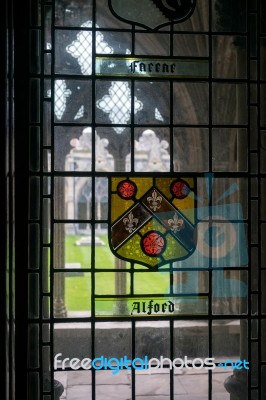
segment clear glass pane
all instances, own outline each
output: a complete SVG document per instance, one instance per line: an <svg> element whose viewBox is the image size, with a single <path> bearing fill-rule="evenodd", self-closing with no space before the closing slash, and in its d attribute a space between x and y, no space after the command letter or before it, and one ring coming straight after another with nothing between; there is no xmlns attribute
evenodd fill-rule
<svg viewBox="0 0 266 400"><path fill-rule="evenodd" d="M230 79L242 79L246 78L247 74L247 60L246 41L246 37L236 36L224 36L220 35L218 36L214 36L212 40L213 52L213 57L212 61L213 69L213 78Z"/></svg>
<svg viewBox="0 0 266 400"><path fill-rule="evenodd" d="M200 31L204 32L208 31L209 27L209 1L207 0L201 0L197 2L197 6L194 12L190 18L181 23L175 25L175 31L191 31L191 32L195 31L199 32Z"/></svg>
<svg viewBox="0 0 266 400"><path fill-rule="evenodd" d="M97 322L95 325L95 336L96 340L95 345L95 357L100 357L102 356L111 358L112 357L118 358L126 356L131 359L131 322ZM111 376L111 371L108 371L110 374Z"/></svg>
<svg viewBox="0 0 266 400"><path fill-rule="evenodd" d="M96 30L96 53L101 55L105 54L109 51L115 54L131 54L132 42L132 35L130 32L118 31L120 32L108 31L101 32ZM106 46L108 42L108 47Z"/></svg>
<svg viewBox="0 0 266 400"><path fill-rule="evenodd" d="M170 392L170 373L168 367L158 374L158 370L152 371L136 371L136 394L138 399L143 399L151 397L156 398L169 398Z"/></svg>
<svg viewBox="0 0 266 400"><path fill-rule="evenodd" d="M126 371L120 370L117 372L116 364L117 366L116 360L113 360L113 363L110 363L113 370L105 371L100 370L96 372L96 395L99 398L109 398L116 399L114 398L125 399L130 399L131 395L131 371L125 370Z"/></svg>
<svg viewBox="0 0 266 400"><path fill-rule="evenodd" d="M173 87L173 101L174 123L175 124L195 125L208 124L209 120L209 91L207 83L200 83L188 82L184 83L174 82Z"/></svg>
<svg viewBox="0 0 266 400"><path fill-rule="evenodd" d="M77 270L77 275L82 272L82 268L91 268L91 232L90 225L86 224L87 231L83 228L85 224L79 223L71 224L54 224L54 268L69 268Z"/></svg>
<svg viewBox="0 0 266 400"><path fill-rule="evenodd" d="M156 358L160 359L161 354L165 357L169 358L170 354L170 335L169 322L160 320L160 321L136 321L135 346L135 350L136 352L135 356L143 359L146 355L150 358Z"/></svg>
<svg viewBox="0 0 266 400"><path fill-rule="evenodd" d="M213 320L212 327L213 355L212 355L215 359L216 362L224 362L228 359L234 361L241 359L240 357L243 357L245 350L247 350L247 320L242 320L240 321L236 319L232 320L221 319L217 320ZM243 346L240 351L240 331L241 333L241 340L243 340ZM229 366L226 369L224 365L223 370L229 370Z"/></svg>
<svg viewBox="0 0 266 400"><path fill-rule="evenodd" d="M212 129L212 142L213 154L212 159L213 171L226 171L230 172L237 171L247 171L247 152L248 148L247 137L247 132L245 129L225 128Z"/></svg>
<svg viewBox="0 0 266 400"><path fill-rule="evenodd" d="M90 273L84 273L79 270L78 272L72 272L62 273L56 272L54 275L54 315L59 318L59 310L65 301L64 305L66 310L65 318L71 318L88 317L91 313L91 277ZM63 286L65 289L65 298L62 290Z"/></svg>
<svg viewBox="0 0 266 400"><path fill-rule="evenodd" d="M185 397L191 398L208 399L208 373L205 369L201 370L196 370L196 371L183 368L178 370L174 377L174 391L176 399L185 399Z"/></svg>
<svg viewBox="0 0 266 400"><path fill-rule="evenodd" d="M91 199L92 193L91 178L88 177L84 178L74 177L70 176L71 177L56 177L54 180L54 191L55 195L54 208L54 214L56 219L72 219L84 221L77 225L76 223L75 232L82 230L86 231L87 227L86 221L89 221L91 218Z"/></svg>
<svg viewBox="0 0 266 400"><path fill-rule="evenodd" d="M128 125L131 121L131 83L127 81L99 81L99 79L96 83L96 94L97 98L96 105L96 118L97 122L102 123L111 124L115 126L120 125ZM143 103L139 100L136 94L134 101L135 109L135 113L142 109ZM122 133L125 128L121 126L122 127L114 127L114 130L118 133Z"/></svg>
<svg viewBox="0 0 266 400"><path fill-rule="evenodd" d="M81 322L75 322L55 323L53 328L54 346L54 366L56 371L61 369L65 369L69 367L69 363L70 359L75 358L79 358L79 360L89 357L91 357L91 324L87 322ZM88 376L89 371L84 371L85 376ZM75 370L72 374L77 373ZM59 375L59 371L55 373ZM69 377L71 380L71 373Z"/></svg>
<svg viewBox="0 0 266 400"><path fill-rule="evenodd" d="M137 113L138 107L137 103L135 106L135 117L134 119L136 124L169 124L170 98L170 87L169 82L145 82L137 81L135 84L135 92L138 99L140 99L145 106ZM159 93L162 94L158 97L155 93Z"/></svg>
<svg viewBox="0 0 266 400"><path fill-rule="evenodd" d="M92 20L92 0L88 0L81 2L68 1L67 4L63 4L60 0L55 0L55 26L69 26L71 27L80 26L88 20Z"/></svg>
<svg viewBox="0 0 266 400"><path fill-rule="evenodd" d="M214 0L212 3L213 7L213 23L212 28L214 31L237 32L246 32L247 24L247 4L246 0L240 2L236 1L232 3L225 3L218 0Z"/></svg>
<svg viewBox="0 0 266 400"><path fill-rule="evenodd" d="M135 128L134 166L134 170L137 172L168 172L170 169L170 150L169 146L170 140L169 129L164 127L160 128ZM131 163L131 159L129 154L126 159L126 169L130 171Z"/></svg>
<svg viewBox="0 0 266 400"><path fill-rule="evenodd" d="M96 23L100 28L104 28L127 29L131 29L131 25L121 21L112 14L109 7L108 0L97 0L96 9Z"/></svg>
<svg viewBox="0 0 266 400"><path fill-rule="evenodd" d="M91 123L91 81L68 80L60 79L56 79L54 85L54 105L53 109L55 122L71 122L76 124L79 123Z"/></svg>
<svg viewBox="0 0 266 400"><path fill-rule="evenodd" d="M174 358L182 358L183 360L186 355L190 359L203 358L207 357L208 353L209 334L208 327L208 320L193 320L184 320L174 321Z"/></svg>
<svg viewBox="0 0 266 400"><path fill-rule="evenodd" d="M213 314L232 315L243 314L247 314L247 308L248 288L247 271L230 271L213 271L213 281L212 306Z"/></svg>
<svg viewBox="0 0 266 400"><path fill-rule="evenodd" d="M169 56L170 50L170 39L169 34L144 33L137 33L135 36L135 55L150 55Z"/></svg>
<svg viewBox="0 0 266 400"><path fill-rule="evenodd" d="M212 85L213 89L213 108L212 123L222 125L233 124L235 125L240 124L247 124L247 86L244 84L220 83L215 83Z"/></svg>
<svg viewBox="0 0 266 400"><path fill-rule="evenodd" d="M197 57L207 57L209 52L208 45L208 35L190 34L175 34L174 37L174 56Z"/></svg>
<svg viewBox="0 0 266 400"><path fill-rule="evenodd" d="M174 171L193 171L197 172L209 170L209 130L201 128L193 128L175 128L173 137L174 143L173 147L174 159ZM190 143L193 143L193 146L190 146Z"/></svg>
<svg viewBox="0 0 266 400"><path fill-rule="evenodd" d="M146 273L142 272L144 273L135 273L134 276L134 281L135 293L138 294L158 294L163 293L167 294L169 291L169 273L165 272L166 273L160 272L161 273L156 272L152 272Z"/></svg>
<svg viewBox="0 0 266 400"><path fill-rule="evenodd" d="M114 128L106 127L97 127L95 147L96 158L96 162L95 169L100 172L123 171L128 170L128 165L127 160L130 159L131 147L131 139L130 134L131 132L129 128L124 128L120 135L118 127Z"/></svg>
<svg viewBox="0 0 266 400"><path fill-rule="evenodd" d="M99 295L111 295L111 294L115 295L120 294L116 292L119 284L120 288L123 284L124 289L123 294L129 294L129 283L130 277L128 273L124 272L98 272L95 277L95 293ZM111 303L107 303L103 301L102 303L102 307L109 307ZM103 309L103 311L107 311L107 309ZM108 285L105 283L108 282ZM98 311L100 311L99 309L98 307Z"/></svg>
<svg viewBox="0 0 266 400"><path fill-rule="evenodd" d="M107 228L105 231L105 234L103 230L101 233L96 232L98 233L97 234L95 238L95 267L98 268L111 269L115 268L115 258L113 254L110 249L108 241Z"/></svg>

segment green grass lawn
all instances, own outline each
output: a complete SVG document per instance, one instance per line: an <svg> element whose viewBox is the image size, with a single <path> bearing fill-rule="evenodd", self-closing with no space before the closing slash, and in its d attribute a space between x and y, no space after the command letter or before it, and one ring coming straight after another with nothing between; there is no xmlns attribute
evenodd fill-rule
<svg viewBox="0 0 266 400"><path fill-rule="evenodd" d="M71 277L69 272L65 279L65 296L66 306L69 311L90 311L91 307L91 274L87 272L85 273L73 273ZM119 274L119 272L101 272L101 268L114 268L115 258L109 247L108 240L106 235L98 235L99 238L105 242L105 246L95 246L95 267L97 271L95 275L95 294L108 295L115 294L115 274ZM135 294L166 293L169 286L169 277L168 273L156 272L143 272L145 273L136 272L134 275L134 282ZM66 235L65 258L66 263L80 263L82 268L91 268L91 246L76 246L75 243L81 237L74 235ZM97 302L97 310L102 311L112 311L112 306L111 302ZM126 273L127 289L128 295L130 288L130 274Z"/></svg>

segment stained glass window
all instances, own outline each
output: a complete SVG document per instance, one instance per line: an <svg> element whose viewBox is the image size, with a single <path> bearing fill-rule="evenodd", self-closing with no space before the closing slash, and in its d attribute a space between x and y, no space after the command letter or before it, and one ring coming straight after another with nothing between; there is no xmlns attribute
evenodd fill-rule
<svg viewBox="0 0 266 400"><path fill-rule="evenodd" d="M41 66L30 75L31 100L30 115L31 151L39 155L39 166L30 164L29 189L29 334L34 343L29 363L30 400L54 400L54 379L65 379L65 397L98 400L112 396L120 400L159 396L170 398L228 399L236 387L242 399L259 399L264 367L265 349L258 336L264 325L260 318L266 309L263 295L265 291L264 250L265 234L263 200L265 193L265 168L263 143L265 130L264 105L264 35L262 3L197 0L159 1L91 0L54 0L41 3L38 12L41 18L32 31L37 31L41 39ZM195 359L214 357L215 369L191 375L183 365L177 373L171 368L148 375L124 368L119 371L123 383L116 388L105 375L111 368L101 371L95 366L89 371L74 370L70 361L59 362L56 369L53 362L57 354L81 358L105 355L109 357L156 357L162 355L170 359L188 357ZM226 359L235 361L241 358L254 362L250 372L221 369ZM257 38L252 31L256 24L259 34ZM72 385L74 378L82 385ZM158 380L160 389L154 387Z"/></svg>

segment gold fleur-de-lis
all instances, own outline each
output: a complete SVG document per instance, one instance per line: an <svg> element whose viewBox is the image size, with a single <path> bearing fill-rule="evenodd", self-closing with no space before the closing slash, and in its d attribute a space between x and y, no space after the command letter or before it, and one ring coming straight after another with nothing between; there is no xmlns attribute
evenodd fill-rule
<svg viewBox="0 0 266 400"><path fill-rule="evenodd" d="M178 216L176 212L173 217L173 219L169 219L168 222L169 225L172 231L175 233L182 230L185 226L184 225L184 220L182 218L178 218Z"/></svg>
<svg viewBox="0 0 266 400"><path fill-rule="evenodd" d="M139 221L136 217L135 219L134 216L132 212L131 211L127 218L124 218L123 221L125 228L129 233L132 233L136 228Z"/></svg>
<svg viewBox="0 0 266 400"><path fill-rule="evenodd" d="M154 190L153 189L152 195L146 198L149 203L150 207L153 211L155 211L161 207L162 197Z"/></svg>

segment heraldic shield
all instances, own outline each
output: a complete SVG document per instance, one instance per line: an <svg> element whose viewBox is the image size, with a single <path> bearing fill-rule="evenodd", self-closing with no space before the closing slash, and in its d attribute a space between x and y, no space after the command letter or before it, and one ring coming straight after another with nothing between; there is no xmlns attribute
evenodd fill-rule
<svg viewBox="0 0 266 400"><path fill-rule="evenodd" d="M110 216L111 222L109 230L109 243L112 251L116 257L141 264L154 269L165 264L187 258L194 252L196 245L196 226L197 220L195 200L195 183L194 178L158 177L151 177L110 177L109 187L110 193Z"/></svg>
<svg viewBox="0 0 266 400"><path fill-rule="evenodd" d="M145 28L156 29L168 24L182 22L190 17L194 12L196 5L196 0L109 0L109 6L113 14L118 18L128 23L131 23L145 27Z"/></svg>

